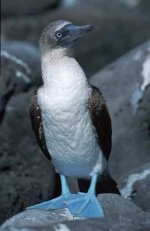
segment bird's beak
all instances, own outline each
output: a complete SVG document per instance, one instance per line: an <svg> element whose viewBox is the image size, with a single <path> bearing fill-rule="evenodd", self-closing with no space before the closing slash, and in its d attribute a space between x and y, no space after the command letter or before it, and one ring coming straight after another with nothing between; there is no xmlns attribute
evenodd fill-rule
<svg viewBox="0 0 150 231"><path fill-rule="evenodd" d="M94 29L96 27L92 25L77 26L72 24L67 24L69 25L66 25L64 29L62 38L58 41L58 45L62 46L63 47L71 47L74 43L77 40L81 37L83 36Z"/></svg>

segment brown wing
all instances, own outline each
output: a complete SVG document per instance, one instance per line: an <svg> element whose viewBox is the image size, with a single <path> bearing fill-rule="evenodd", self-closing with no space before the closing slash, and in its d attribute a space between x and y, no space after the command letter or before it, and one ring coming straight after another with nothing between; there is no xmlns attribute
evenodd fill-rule
<svg viewBox="0 0 150 231"><path fill-rule="evenodd" d="M52 159L50 157L50 155L47 149L44 135L43 127L42 123L41 112L40 108L38 104L37 97L37 91L36 91L31 98L30 107L29 109L31 122L32 128L33 130L38 143L41 149L48 159Z"/></svg>
<svg viewBox="0 0 150 231"><path fill-rule="evenodd" d="M99 89L93 86L92 87L92 91L91 96L89 100L89 109L91 116L92 121L96 130L97 134L98 141L102 151L106 158L108 160L111 150L111 140L112 132L111 123L111 119L104 99Z"/></svg>

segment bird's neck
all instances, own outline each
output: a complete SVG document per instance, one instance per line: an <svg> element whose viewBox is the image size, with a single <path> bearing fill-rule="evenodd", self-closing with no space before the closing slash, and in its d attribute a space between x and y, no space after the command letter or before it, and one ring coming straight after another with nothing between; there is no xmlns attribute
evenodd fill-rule
<svg viewBox="0 0 150 231"><path fill-rule="evenodd" d="M74 87L82 88L87 86L88 84L86 77L84 72L78 63L73 56L66 54L66 51L62 49L62 50L57 49L51 51L47 53L42 56L42 75L44 86L50 89L55 88L59 89L59 90L63 89L64 90L68 88L73 86Z"/></svg>

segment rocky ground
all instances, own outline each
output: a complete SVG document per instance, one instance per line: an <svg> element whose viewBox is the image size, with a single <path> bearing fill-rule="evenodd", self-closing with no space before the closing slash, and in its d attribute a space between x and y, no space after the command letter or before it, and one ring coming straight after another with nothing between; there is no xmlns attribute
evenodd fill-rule
<svg viewBox="0 0 150 231"><path fill-rule="evenodd" d="M95 85L102 90L106 99L112 119L113 133L113 144L112 153L110 159L110 167L111 171L115 178L118 178L118 171L122 175L131 170L145 164L149 161L150 129L150 109L149 105L150 95L150 40L139 47L125 55L117 61L109 65L99 72L90 78L90 82Z"/></svg>
<svg viewBox="0 0 150 231"><path fill-rule="evenodd" d="M70 231L85 230L89 231L94 230L94 231L105 230L120 230L124 231L133 230L133 231L138 230L148 230L150 226L150 213L144 212L134 204L117 195L111 194L101 194L98 198L104 210L105 218L97 219L83 219L76 217L72 216L67 209L58 210L49 212L47 211L34 209L25 211L7 220L5 224L1 226L2 231L10 231L12 230L17 231L21 230L22 231L26 230L29 231L39 231L37 230L46 231L54 231L58 230L63 231Z"/></svg>
<svg viewBox="0 0 150 231"><path fill-rule="evenodd" d="M96 231L100 226L102 231L111 228L114 230L149 230L150 222L149 214L150 210L150 150L150 68L150 24L149 0L133 1L111 0L107 2L103 0L95 1L77 1L70 4L66 1L44 1L36 5L34 0L30 1L30 6L23 1L14 0L12 8L12 1L2 1L2 22L1 41L2 41L0 87L0 194L0 223L6 222L2 228L9 230L14 226L16 231L25 228L29 230L38 230L38 225L45 230L80 230L84 227L91 231L94 223ZM25 211L6 221L10 217L24 210L27 206L50 198L56 195L56 176L51 163L47 161L37 145L31 129L28 110L30 97L35 88L41 85L40 62L40 56L38 48L38 40L43 27L49 22L60 18L64 18L79 24L91 23L98 26L97 31L76 44L75 50L77 59L84 68L91 83L100 88L106 98L112 119L113 131L113 147L109 165L112 176L116 179L123 197L109 194L103 194L99 196L106 215L104 220L66 221L70 218L63 217L66 211L60 211L60 215L41 211ZM27 5L17 10L18 4ZM40 223L34 222L38 218ZM30 223L25 222L31 218Z"/></svg>

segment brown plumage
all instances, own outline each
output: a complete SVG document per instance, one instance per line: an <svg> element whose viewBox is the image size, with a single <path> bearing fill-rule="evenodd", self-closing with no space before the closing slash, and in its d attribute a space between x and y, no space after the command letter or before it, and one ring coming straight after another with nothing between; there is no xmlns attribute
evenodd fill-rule
<svg viewBox="0 0 150 231"><path fill-rule="evenodd" d="M36 139L41 149L46 156L50 161L50 158L51 160L50 155L47 149L45 139L43 128L42 121L41 112L40 108L38 104L37 97L37 91L35 91L31 98L30 106L29 109L31 122L32 128L34 132Z"/></svg>
<svg viewBox="0 0 150 231"><path fill-rule="evenodd" d="M107 160L108 160L111 150L111 146L112 142L111 141L112 131L111 124L111 120L106 104L101 92L100 91L99 89L94 86L92 86L92 93L90 98L89 99L89 109L92 121L97 133L97 140L100 146L103 153Z"/></svg>

